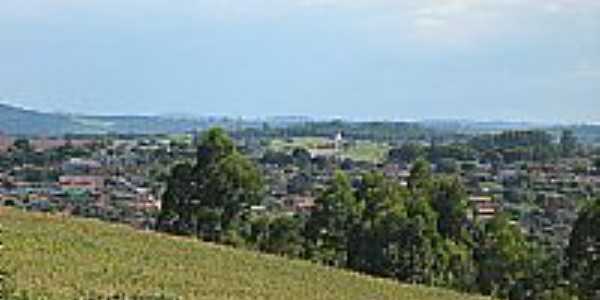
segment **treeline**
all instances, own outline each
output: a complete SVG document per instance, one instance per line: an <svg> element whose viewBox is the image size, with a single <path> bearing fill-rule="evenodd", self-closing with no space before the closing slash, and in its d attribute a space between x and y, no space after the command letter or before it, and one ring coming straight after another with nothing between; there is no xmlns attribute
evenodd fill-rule
<svg viewBox="0 0 600 300"><path fill-rule="evenodd" d="M416 123L404 122L352 122L337 120L336 121L316 122L309 122L294 124L287 126L271 126L267 123L263 124L262 128L247 128L236 131L231 134L238 138L250 137L254 138L263 137L275 138L286 137L332 137L340 132L346 137L352 139L363 139L377 141L419 140L425 140L431 135L432 131Z"/></svg>
<svg viewBox="0 0 600 300"><path fill-rule="evenodd" d="M470 217L465 189L458 178L433 174L427 161L418 159L412 168L407 187L376 172L371 172L354 179L338 171L315 203L312 213L305 215L294 215L272 212L257 212L249 208L260 203L264 192L260 172L250 161L238 153L232 141L218 128L207 132L201 140L196 165L182 164L175 167L169 179L159 223L159 229L179 234L194 235L204 240L291 257L305 259L331 266L348 269L377 276L394 278L402 282L424 284L489 295L505 299L572 299L575 295L581 299L596 299L600 290L600 237L595 229L600 223L600 201L584 210L574 229L571 243L565 258L546 251L526 238L518 226L512 223L507 216L500 215L484 223L479 223Z"/></svg>
<svg viewBox="0 0 600 300"><path fill-rule="evenodd" d="M569 158L580 154L582 148L573 132L569 130L563 130L558 140L549 133L539 130L529 130L525 131L508 131L496 134L481 135L470 138L467 142L441 143L433 137L429 145L412 142L405 143L390 150L388 157L391 161L405 163L411 162L420 157L424 157L433 163L447 165L449 160L460 161L480 161L498 165L524 161L540 162L545 163L555 161L560 158Z"/></svg>

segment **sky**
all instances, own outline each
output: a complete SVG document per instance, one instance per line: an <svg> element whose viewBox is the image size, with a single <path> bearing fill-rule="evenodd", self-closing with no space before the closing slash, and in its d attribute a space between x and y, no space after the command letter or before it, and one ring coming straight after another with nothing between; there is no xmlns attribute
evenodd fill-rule
<svg viewBox="0 0 600 300"><path fill-rule="evenodd" d="M176 114L256 117L290 115L378 120L460 119L562 122L600 122L600 0L176 0L1 0L0 5L0 102L43 111L96 114Z"/></svg>

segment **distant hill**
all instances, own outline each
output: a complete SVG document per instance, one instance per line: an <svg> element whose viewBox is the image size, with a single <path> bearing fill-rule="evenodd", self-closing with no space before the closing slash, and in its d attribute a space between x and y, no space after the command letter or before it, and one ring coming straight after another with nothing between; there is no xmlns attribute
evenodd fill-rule
<svg viewBox="0 0 600 300"><path fill-rule="evenodd" d="M136 231L128 227L68 217L28 213L0 207L0 223L3 227L1 238L4 246L0 251L0 265L9 275L17 290L30 292L36 297L47 299L77 299L84 293L106 296L122 293L132 296L167 295L167 299L221 299L266 299L305 300L318 299L325 300L356 299L459 300L481 299L476 297L438 289L405 285L389 280L377 279L345 271L328 268L301 261L292 260L203 243L193 239Z"/></svg>
<svg viewBox="0 0 600 300"><path fill-rule="evenodd" d="M135 134L179 133L207 127L212 121L199 119L153 116L91 116L45 113L13 107L8 105L0 104L0 131L12 135L44 135L53 136L62 135L70 133L77 134L102 133Z"/></svg>
<svg viewBox="0 0 600 300"><path fill-rule="evenodd" d="M18 108L2 104L0 104L0 130L6 134L19 135L59 135L71 132L82 132L86 131L86 127L80 124L66 116L55 114L40 113L35 111Z"/></svg>

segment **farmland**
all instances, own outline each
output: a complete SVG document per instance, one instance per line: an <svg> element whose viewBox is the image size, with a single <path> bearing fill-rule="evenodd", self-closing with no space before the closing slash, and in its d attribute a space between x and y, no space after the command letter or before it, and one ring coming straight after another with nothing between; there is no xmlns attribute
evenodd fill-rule
<svg viewBox="0 0 600 300"><path fill-rule="evenodd" d="M353 273L316 266L308 262L290 260L203 243L191 239L146 232L139 232L126 226L105 224L98 221L78 219L54 215L24 213L16 210L0 208L0 223L4 227L2 236L4 247L0 253L0 267L10 274L17 290L27 290L35 296L50 299L72 299L88 293L99 295L112 295L122 293L130 295L164 295L186 299L411 299L419 300L470 299L467 296L442 290L398 284L392 281L371 278Z"/></svg>

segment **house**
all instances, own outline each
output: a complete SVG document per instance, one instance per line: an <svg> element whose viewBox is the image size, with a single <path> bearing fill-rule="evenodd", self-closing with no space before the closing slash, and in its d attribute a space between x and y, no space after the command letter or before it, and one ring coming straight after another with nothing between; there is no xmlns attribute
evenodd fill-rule
<svg viewBox="0 0 600 300"><path fill-rule="evenodd" d="M315 198L310 196L294 195L290 195L283 199L283 204L286 210L297 213L307 213L311 212L315 205Z"/></svg>
<svg viewBox="0 0 600 300"><path fill-rule="evenodd" d="M492 200L494 199L490 196L469 196L469 203L472 209L472 218L480 220L487 220L493 218L499 211L499 205Z"/></svg>
<svg viewBox="0 0 600 300"><path fill-rule="evenodd" d="M103 189L105 185L104 177L100 176L91 176L69 175L64 175L59 177L59 184L62 189L78 189L92 191L97 191Z"/></svg>
<svg viewBox="0 0 600 300"><path fill-rule="evenodd" d="M14 142L14 140L2 132L0 132L0 153L8 151L12 146Z"/></svg>
<svg viewBox="0 0 600 300"><path fill-rule="evenodd" d="M73 158L67 161L62 164L62 170L65 174L74 175L83 175L98 174L101 168L101 164L99 162L92 160L76 158Z"/></svg>

